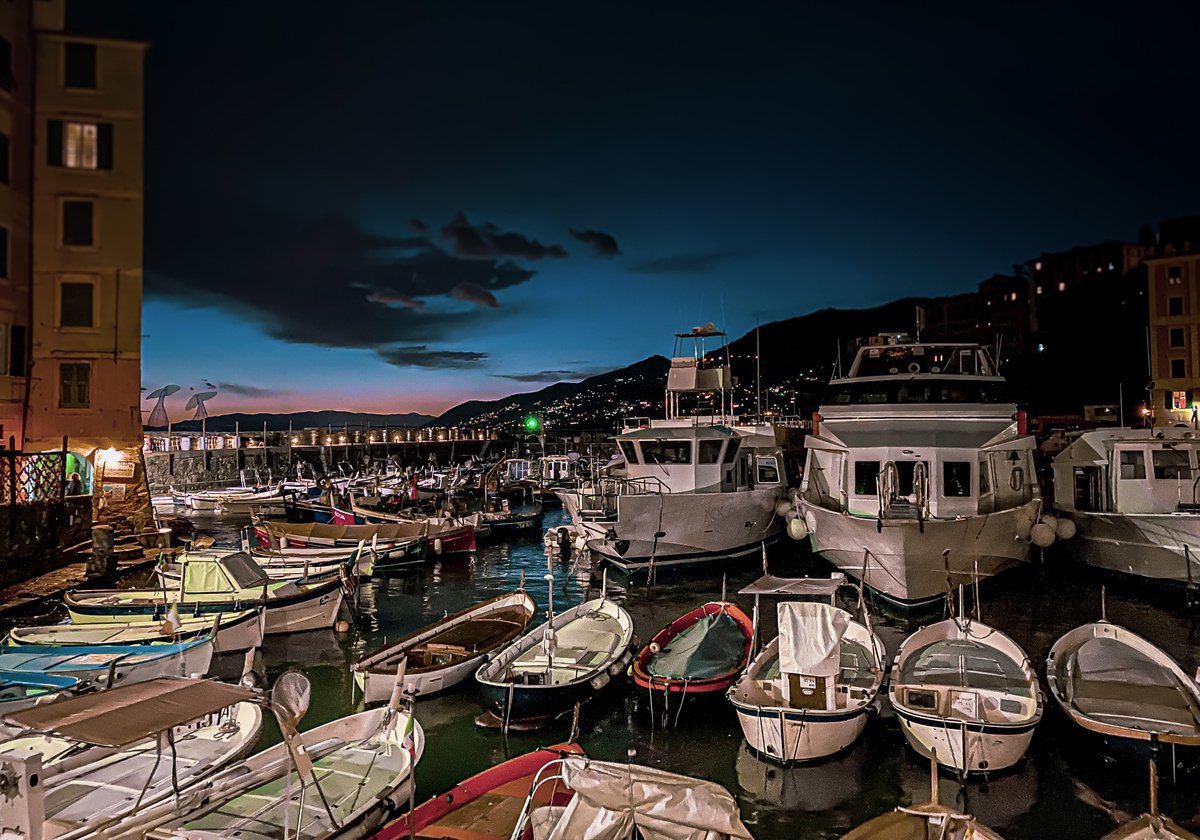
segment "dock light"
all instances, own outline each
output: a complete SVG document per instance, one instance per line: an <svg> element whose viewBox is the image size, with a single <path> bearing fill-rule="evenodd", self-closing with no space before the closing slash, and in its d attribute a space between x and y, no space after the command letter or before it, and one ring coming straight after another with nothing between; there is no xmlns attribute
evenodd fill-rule
<svg viewBox="0 0 1200 840"><path fill-rule="evenodd" d="M97 460L100 465L115 463L121 460L121 454L114 448L110 447L97 452Z"/></svg>
<svg viewBox="0 0 1200 840"><path fill-rule="evenodd" d="M292 445L298 445L299 441L299 437L297 436L292 436L291 441Z"/></svg>

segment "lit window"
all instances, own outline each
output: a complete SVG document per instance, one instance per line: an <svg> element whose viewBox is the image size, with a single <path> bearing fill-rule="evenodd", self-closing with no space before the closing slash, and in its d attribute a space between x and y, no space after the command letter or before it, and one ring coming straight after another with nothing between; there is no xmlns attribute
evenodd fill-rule
<svg viewBox="0 0 1200 840"><path fill-rule="evenodd" d="M1177 286L1182 284L1182 266L1177 265L1167 267L1167 275L1168 285Z"/></svg>
<svg viewBox="0 0 1200 840"><path fill-rule="evenodd" d="M1043 294L1043 287L1039 284L1036 288L1036 294L1039 295Z"/></svg>
<svg viewBox="0 0 1200 840"><path fill-rule="evenodd" d="M64 127L64 165L69 168L94 169L98 168L98 126L95 124L67 122Z"/></svg>
<svg viewBox="0 0 1200 840"><path fill-rule="evenodd" d="M1018 298L1018 294L1015 292L1011 292L1009 298L1010 301L1016 301Z"/></svg>
<svg viewBox="0 0 1200 840"><path fill-rule="evenodd" d="M1188 407L1188 391L1176 391L1171 393L1171 409L1186 410Z"/></svg>
<svg viewBox="0 0 1200 840"><path fill-rule="evenodd" d="M1067 283L1064 281L1060 281L1058 284L1058 291L1065 291L1067 287Z"/></svg>
<svg viewBox="0 0 1200 840"><path fill-rule="evenodd" d="M1037 261L1036 263L1035 261L1035 270L1039 271L1042 270L1042 263L1041 261Z"/></svg>

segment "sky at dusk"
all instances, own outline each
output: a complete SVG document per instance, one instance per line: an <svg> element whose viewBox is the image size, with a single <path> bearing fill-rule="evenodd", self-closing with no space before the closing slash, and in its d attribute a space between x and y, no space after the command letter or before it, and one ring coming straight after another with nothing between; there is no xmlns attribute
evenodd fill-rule
<svg viewBox="0 0 1200 840"><path fill-rule="evenodd" d="M464 399L496 397L598 372L671 350L671 332L711 320L737 336L755 324L828 307L866 307L905 295L958 293L1039 253L1110 239L1136 239L1140 225L1199 211L1195 39L1200 16L1196 3L964 4L656 3L218 3L74 0L72 25L83 31L147 39L144 386L217 384L210 411L338 409L437 413Z"/></svg>

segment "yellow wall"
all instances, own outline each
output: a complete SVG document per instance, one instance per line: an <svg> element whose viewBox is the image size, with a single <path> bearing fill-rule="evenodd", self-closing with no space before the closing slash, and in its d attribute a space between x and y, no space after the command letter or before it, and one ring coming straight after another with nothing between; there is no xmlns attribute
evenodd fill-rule
<svg viewBox="0 0 1200 840"><path fill-rule="evenodd" d="M37 106L35 114L32 367L26 449L60 447L63 435L70 436L72 450L79 451L141 441L140 390L140 353L143 243L143 71L145 44L42 33L37 36ZM110 123L113 127L112 169L74 169L48 164L49 122L53 120ZM95 282L93 327L60 327L59 291L62 280ZM97 88L86 91L68 90L63 85L64 44L70 41L96 44ZM88 248L62 245L62 201L73 197L94 202L94 244ZM60 408L60 364L82 362L91 364L89 408Z"/></svg>

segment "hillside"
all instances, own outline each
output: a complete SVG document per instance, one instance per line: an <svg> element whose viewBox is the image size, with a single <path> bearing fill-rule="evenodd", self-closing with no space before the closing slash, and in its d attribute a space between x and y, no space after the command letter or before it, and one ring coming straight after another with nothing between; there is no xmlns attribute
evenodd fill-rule
<svg viewBox="0 0 1200 840"><path fill-rule="evenodd" d="M391 414L366 414L347 411L328 410L324 411L310 411L280 414L258 413L234 413L209 417L204 427L210 432L231 432L238 428L246 431L261 430L265 421L269 431L329 427L339 428L346 426L357 428L369 425L376 428L389 427L412 427L421 426L434 419L430 416L417 413ZM179 431L198 431L201 427L201 421L189 420L173 423L171 429Z"/></svg>
<svg viewBox="0 0 1200 840"><path fill-rule="evenodd" d="M533 392L522 393L491 401L472 400L451 408L433 422L437 425L453 425L471 423L516 427L527 414L538 413L548 427L575 427L601 429L612 429L623 416L648 415L660 416L666 375L670 363L665 357L655 355L623 368L588 378L577 383L561 382Z"/></svg>

